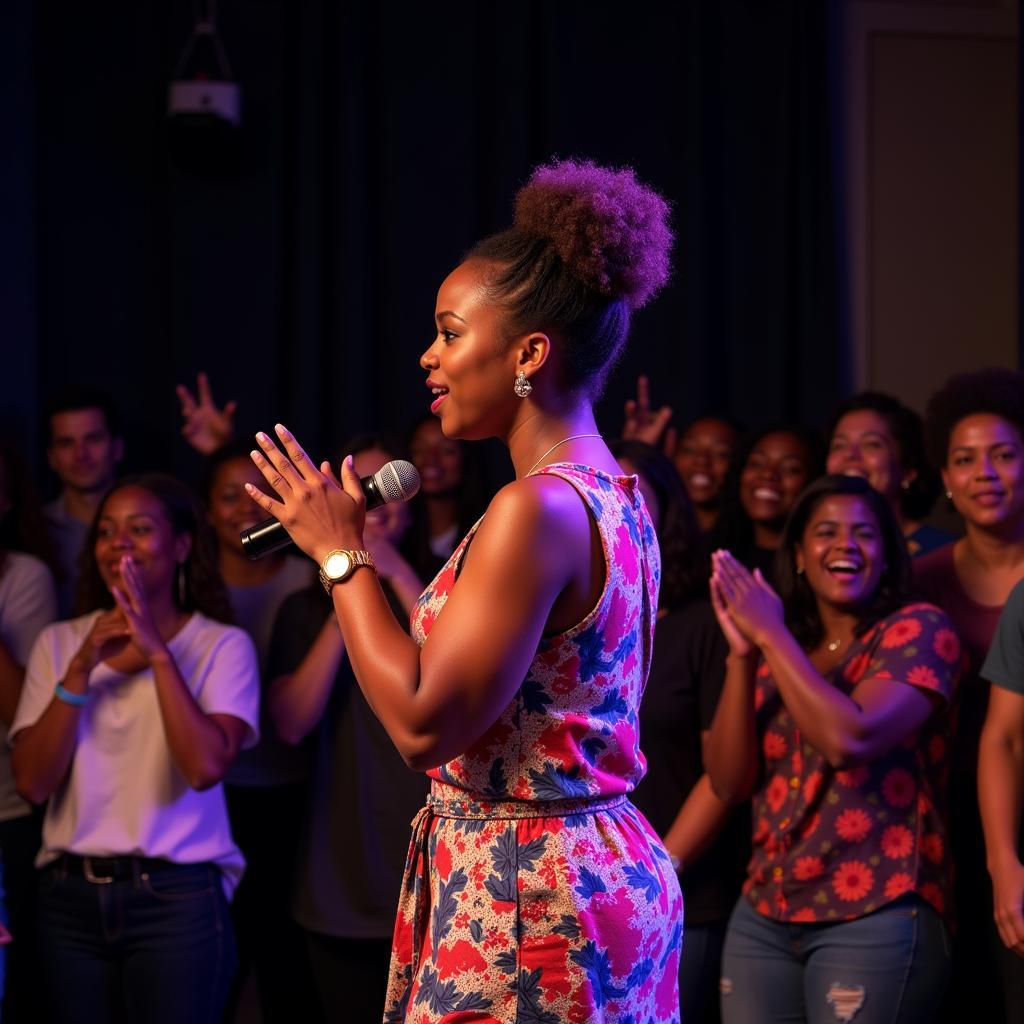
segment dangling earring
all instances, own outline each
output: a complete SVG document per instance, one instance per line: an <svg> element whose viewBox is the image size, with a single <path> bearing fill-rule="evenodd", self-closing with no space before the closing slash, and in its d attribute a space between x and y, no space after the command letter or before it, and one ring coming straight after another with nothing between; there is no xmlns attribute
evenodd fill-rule
<svg viewBox="0 0 1024 1024"><path fill-rule="evenodd" d="M951 490L947 490L945 493L945 498L946 496L947 500L952 500L953 495L952 494Z"/></svg>
<svg viewBox="0 0 1024 1024"><path fill-rule="evenodd" d="M524 399L530 395L533 389L532 385L527 378L524 371L520 371L515 379L514 388L514 392L519 398Z"/></svg>
<svg viewBox="0 0 1024 1024"><path fill-rule="evenodd" d="M179 610L185 610L187 593L187 582L184 562L177 564L176 581Z"/></svg>
<svg viewBox="0 0 1024 1024"><path fill-rule="evenodd" d="M796 573L799 575L803 575L805 571L804 567L800 566L799 565L796 569Z"/></svg>

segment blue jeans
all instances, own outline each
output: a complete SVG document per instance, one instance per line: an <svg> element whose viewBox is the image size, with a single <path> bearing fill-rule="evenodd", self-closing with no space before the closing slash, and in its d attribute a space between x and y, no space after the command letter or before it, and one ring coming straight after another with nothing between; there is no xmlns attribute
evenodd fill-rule
<svg viewBox="0 0 1024 1024"><path fill-rule="evenodd" d="M833 1024L840 1021L861 1024L932 1024L949 975L950 943L944 923L933 908L915 895L906 895L871 914L853 921L823 924L796 924L779 922L758 914L742 896L730 919L723 956L721 990L723 1024Z"/></svg>
<svg viewBox="0 0 1024 1024"><path fill-rule="evenodd" d="M82 864L78 858L63 858L41 870L38 899L38 935L48 999L58 1024L104 1024L123 1021L141 1024L216 1024L220 1019L235 965L235 943L219 871L210 864L180 865L123 857ZM112 882L96 880L113 876Z"/></svg>

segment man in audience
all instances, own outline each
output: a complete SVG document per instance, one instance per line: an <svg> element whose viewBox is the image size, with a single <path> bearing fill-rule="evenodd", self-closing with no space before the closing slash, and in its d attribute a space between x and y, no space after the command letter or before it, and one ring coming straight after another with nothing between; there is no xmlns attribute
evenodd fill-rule
<svg viewBox="0 0 1024 1024"><path fill-rule="evenodd" d="M50 404L46 416L48 464L60 481L62 489L58 497L44 508L48 529L56 551L61 573L58 583L58 604L61 618L70 617L78 576L78 559L84 539L99 502L114 480L116 467L123 454L123 443L115 408L110 398L101 391L83 387L74 387L58 394Z"/></svg>

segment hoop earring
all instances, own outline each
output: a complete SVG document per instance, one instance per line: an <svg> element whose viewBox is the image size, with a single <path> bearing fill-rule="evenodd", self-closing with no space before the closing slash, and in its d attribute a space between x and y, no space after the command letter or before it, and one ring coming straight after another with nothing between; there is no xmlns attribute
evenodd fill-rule
<svg viewBox="0 0 1024 1024"><path fill-rule="evenodd" d="M516 377L513 390L519 398L524 399L530 395L534 387L527 378L524 371L520 371Z"/></svg>
<svg viewBox="0 0 1024 1024"><path fill-rule="evenodd" d="M185 570L185 564L182 562L177 564L176 580L177 594L179 609L184 611L186 606L187 588L187 582Z"/></svg>

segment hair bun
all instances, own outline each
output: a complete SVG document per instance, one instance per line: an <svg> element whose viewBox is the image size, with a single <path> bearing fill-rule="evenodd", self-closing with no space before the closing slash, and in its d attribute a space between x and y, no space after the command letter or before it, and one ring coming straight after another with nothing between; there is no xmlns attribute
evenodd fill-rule
<svg viewBox="0 0 1024 1024"><path fill-rule="evenodd" d="M656 191L638 181L633 168L609 169L587 161L564 160L536 168L529 181L516 195L514 223L516 228L550 240L563 262L584 284L609 297L624 300L633 310L644 306L669 278L673 234L668 224L669 205Z"/></svg>

